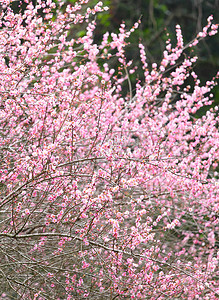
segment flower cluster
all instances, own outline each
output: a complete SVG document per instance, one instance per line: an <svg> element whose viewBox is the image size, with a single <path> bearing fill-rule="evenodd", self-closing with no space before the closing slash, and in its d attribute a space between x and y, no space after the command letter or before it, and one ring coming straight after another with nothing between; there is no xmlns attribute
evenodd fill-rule
<svg viewBox="0 0 219 300"><path fill-rule="evenodd" d="M219 257L218 246L219 214L218 164L219 150L218 107L211 108L200 119L193 116L199 109L213 102L212 90L216 84L217 76L202 85L193 69L197 57L189 56L190 48L196 45L204 36L216 34L218 26L212 23L212 17L208 17L208 24L189 45L184 45L180 25L176 27L176 47L168 40L160 65L155 63L148 67L144 46L139 44L145 79L132 87L129 77L135 70L132 62L126 60L125 49L131 32L138 27L138 22L128 31L123 23L118 34L105 34L100 45L94 43L95 14L106 9L101 1L93 7L88 7L89 1L82 0L66 5L61 1L37 1L35 8L31 1L26 1L27 7L23 14L14 12L11 7L12 1L3 0L0 15L0 177L0 275L0 299L18 297L25 299L217 299L219 295L217 265ZM74 29L76 25L86 23L86 33L79 38ZM118 59L117 68L111 69L111 59ZM129 90L124 97L124 81L128 82Z"/></svg>

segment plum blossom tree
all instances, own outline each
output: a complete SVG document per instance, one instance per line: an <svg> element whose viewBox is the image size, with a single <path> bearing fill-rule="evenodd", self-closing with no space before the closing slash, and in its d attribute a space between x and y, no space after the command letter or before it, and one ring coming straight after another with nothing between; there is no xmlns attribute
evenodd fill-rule
<svg viewBox="0 0 219 300"><path fill-rule="evenodd" d="M145 78L144 82L137 81L135 88L130 85L130 74L136 73L134 62L126 61L125 50L129 36L138 26L138 22L128 31L122 23L119 34L105 34L101 43L97 45L93 40L95 23L93 15L107 8L100 2L93 7L88 7L88 1L80 0L62 10L64 1L38 0L35 8L30 0L24 13L14 13L10 6L11 0L3 0L0 25L0 153L1 157L0 180L0 299L207 299L219 298L218 273L218 229L219 198L217 166L219 154L218 107L211 108L202 118L197 119L193 116L201 107L212 104L213 96L211 91L216 83L217 76L202 85L193 69L197 58L188 53L202 38L216 34L218 26L212 23L213 18L209 17L205 27L190 44L184 46L180 26L176 26L177 43L174 47L168 39L161 63L148 66L144 46L140 44L140 55ZM82 23L87 24L86 33L83 37L73 37L69 35L71 28ZM111 57L119 62L116 70L110 67ZM129 91L125 93L124 82L129 84Z"/></svg>

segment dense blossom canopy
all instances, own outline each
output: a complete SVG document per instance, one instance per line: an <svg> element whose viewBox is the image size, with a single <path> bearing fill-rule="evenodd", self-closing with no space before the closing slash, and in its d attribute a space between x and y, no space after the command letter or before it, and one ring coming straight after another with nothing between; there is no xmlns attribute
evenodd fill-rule
<svg viewBox="0 0 219 300"><path fill-rule="evenodd" d="M144 46L139 44L141 60L145 78L144 82L137 81L135 88L131 86L130 75L136 72L134 62L126 60L125 49L131 32L137 30L138 22L128 31L122 23L119 34L105 34L100 45L94 44L95 14L106 9L100 1L95 7L88 7L88 1L79 1L62 9L64 3L38 0L35 8L30 0L24 13L16 13L11 9L10 0L3 0L2 5L0 27L0 172L0 299L115 299L215 299L219 297L218 275L218 231L219 196L217 167L219 154L218 107L211 108L203 117L198 119L193 116L201 107L212 104L213 98L211 91L215 84L217 76L202 85L192 68L198 58L191 56L191 50L204 36L217 34L217 26L212 23L213 18L209 17L206 26L189 45L184 45L180 25L176 26L177 43L174 47L168 39L161 63L148 66ZM81 37L73 36L75 26L87 22L86 34ZM118 61L116 70L110 67L111 58ZM123 88L127 81L129 88L128 93Z"/></svg>

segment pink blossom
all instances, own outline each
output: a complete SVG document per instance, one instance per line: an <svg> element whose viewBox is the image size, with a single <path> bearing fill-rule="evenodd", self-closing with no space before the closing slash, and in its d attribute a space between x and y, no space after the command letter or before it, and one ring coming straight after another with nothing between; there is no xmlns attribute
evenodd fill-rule
<svg viewBox="0 0 219 300"><path fill-rule="evenodd" d="M200 118L195 118L194 114L201 108L213 103L213 91L218 75L202 84L193 68L198 58L194 56L188 56L184 50L197 44L206 36L214 35L218 29L210 16L206 25L189 45L184 45L180 25L176 26L176 46L169 38L160 64L156 63L149 64L143 43L139 45L144 79L130 90L126 91L129 74L138 78L134 61L127 61L126 48L131 33L139 26L139 21L129 30L122 23L118 33L105 34L100 45L94 41L95 23L93 15L106 9L101 2L89 6L87 0L66 4L62 1L38 1L35 7L29 2L23 16L20 12L14 13L9 7L9 2L4 0L5 11L1 13L2 23L0 34L0 65L1 69L0 86L0 153L2 158L0 172L0 218L2 294L9 298L14 297L15 291L26 299L50 298L59 299L88 298L167 299L177 298L188 299L216 299L219 293L216 278L218 260L217 245L218 219L218 160L219 154L218 107L213 107ZM86 30L83 36L79 38L74 30L84 21ZM115 68L111 69L111 59L116 60ZM10 63L6 63L5 52Z"/></svg>

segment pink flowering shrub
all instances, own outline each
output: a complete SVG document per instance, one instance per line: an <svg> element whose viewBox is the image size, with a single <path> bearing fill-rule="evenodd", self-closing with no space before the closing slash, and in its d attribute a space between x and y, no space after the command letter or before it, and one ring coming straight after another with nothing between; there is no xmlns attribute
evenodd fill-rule
<svg viewBox="0 0 219 300"><path fill-rule="evenodd" d="M119 34L105 34L100 45L94 44L93 37L95 23L92 16L105 8L100 1L95 7L87 8L87 1L82 0L61 11L62 2L39 1L35 8L29 3L24 14L15 14L10 8L10 0L3 0L2 5L0 31L0 166L0 299L194 299L215 299L219 297L218 272L219 249L218 244L218 227L219 198L217 166L219 154L218 107L209 110L202 118L197 119L193 116L201 107L212 104L212 89L216 83L216 77L202 86L193 69L197 57L187 56L186 50L196 45L203 37L216 34L217 28L210 16L206 26L189 45L184 45L180 27L176 27L177 45L173 46L169 40L161 62L148 67L144 45L139 45L145 80L132 87L129 76L135 72L135 64L126 60L125 49L130 34L138 25L127 31L122 23ZM72 37L69 33L72 27L87 22L86 34L82 37ZM110 57L118 60L118 70L110 69ZM128 82L130 89L125 95L123 82ZM44 15L37 13L43 9Z"/></svg>

